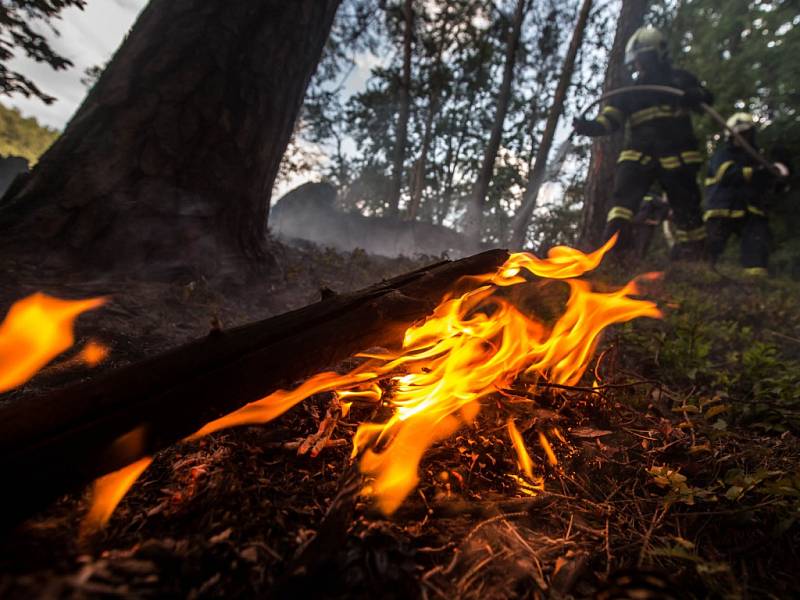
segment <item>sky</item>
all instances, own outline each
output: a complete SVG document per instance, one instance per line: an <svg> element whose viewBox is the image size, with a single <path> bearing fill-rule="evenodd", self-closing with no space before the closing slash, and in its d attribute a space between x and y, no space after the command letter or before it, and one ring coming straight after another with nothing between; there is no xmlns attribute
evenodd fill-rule
<svg viewBox="0 0 800 600"><path fill-rule="evenodd" d="M64 11L61 19L54 23L60 35L54 36L46 26L36 28L44 33L55 50L73 62L74 66L64 71L55 71L46 65L37 63L18 54L10 63L10 67L29 77L46 93L57 98L56 102L48 106L36 98L27 99L21 96L3 97L3 103L18 108L26 116L34 116L43 124L62 130L66 123L84 98L87 88L80 82L86 68L104 64L113 54L148 0L88 0L86 7L83 11L73 7Z"/></svg>

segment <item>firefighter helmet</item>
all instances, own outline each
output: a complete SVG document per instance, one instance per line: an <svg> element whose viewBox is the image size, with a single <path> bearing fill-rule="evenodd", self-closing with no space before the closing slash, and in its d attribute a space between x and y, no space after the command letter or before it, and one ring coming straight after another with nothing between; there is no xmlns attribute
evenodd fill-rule
<svg viewBox="0 0 800 600"><path fill-rule="evenodd" d="M667 40L663 33L654 27L647 26L640 28L631 36L626 45L625 52L625 64L629 66L633 66L635 62L647 53L652 53L651 56L659 62L667 62L669 59L669 54Z"/></svg>
<svg viewBox="0 0 800 600"><path fill-rule="evenodd" d="M739 112L732 115L726 122L727 128L737 133L743 133L752 130L756 127L756 122L751 114L743 112Z"/></svg>

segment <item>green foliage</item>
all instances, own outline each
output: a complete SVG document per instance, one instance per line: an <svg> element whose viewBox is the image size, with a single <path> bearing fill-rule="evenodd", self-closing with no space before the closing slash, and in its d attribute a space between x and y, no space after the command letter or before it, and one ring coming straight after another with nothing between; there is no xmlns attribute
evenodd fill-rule
<svg viewBox="0 0 800 600"><path fill-rule="evenodd" d="M800 329L800 314L792 307L799 290L797 284L786 282L765 282L761 285L739 286L732 283L714 285L710 280L715 275L709 275L709 283L678 284L672 291L671 306L662 322L629 324L624 330L626 345L630 344L631 358L645 365L649 375L680 389L692 389L692 397L673 409L680 413L697 414L719 430L726 430L729 422L764 432L800 431L800 340L788 333Z"/></svg>
<svg viewBox="0 0 800 600"><path fill-rule="evenodd" d="M37 162L39 158L57 138L60 133L56 130L40 125L35 118L24 118L17 109L5 107L0 103L0 156L20 156L26 158L31 165Z"/></svg>

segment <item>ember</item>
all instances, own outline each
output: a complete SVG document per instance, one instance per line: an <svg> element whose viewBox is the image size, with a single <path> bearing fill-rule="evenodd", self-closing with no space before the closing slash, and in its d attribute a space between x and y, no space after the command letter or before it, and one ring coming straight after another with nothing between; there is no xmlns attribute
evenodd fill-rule
<svg viewBox="0 0 800 600"><path fill-rule="evenodd" d="M191 437L197 438L229 427L268 422L315 393L334 392L342 400L355 397L387 402L395 411L386 423L362 423L353 440L353 456L358 458L361 472L373 479L363 492L374 497L379 508L387 515L394 512L419 482L418 467L426 449L473 421L478 412L480 400L511 384L520 374L536 374L555 384L575 384L585 371L603 328L638 317L658 318L662 315L654 303L630 297L640 292L636 279L618 291L607 293L593 292L589 283L573 279L597 267L616 239L589 255L567 247L553 248L545 260L526 253L513 254L497 272L467 279L474 288L460 295L446 296L428 319L407 329L401 351L358 355L366 361L345 375L326 371L311 378L293 390L280 390L204 426ZM513 304L498 295L498 290L525 282L523 270L540 277L567 280L571 292L565 311L552 328L522 314ZM107 508L122 499L122 486L133 483L141 470L137 468L114 473L115 486L95 486L95 504L104 504L103 512L93 506L89 514L111 515ZM533 483L540 483L532 471L531 460L512 422L508 425L522 470ZM540 433L540 442L551 465L558 461L545 433ZM391 392L385 396L378 382L385 382Z"/></svg>

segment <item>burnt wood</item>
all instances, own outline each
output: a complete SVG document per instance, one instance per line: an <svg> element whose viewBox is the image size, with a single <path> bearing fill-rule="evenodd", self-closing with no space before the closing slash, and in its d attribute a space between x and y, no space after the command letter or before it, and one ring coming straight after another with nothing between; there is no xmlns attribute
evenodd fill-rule
<svg viewBox="0 0 800 600"><path fill-rule="evenodd" d="M406 327L427 315L463 276L493 272L509 256L505 250L491 250L462 260L441 262L392 279L355 293L333 296L312 305L256 323L224 331L215 331L201 339L150 359L105 374L93 380L0 408L0 470L7 482L12 482L14 493L5 495L5 508L0 514L0 527L14 525L67 492L184 439L206 423L320 371L372 346L398 347ZM133 443L121 444L118 440L125 435Z"/></svg>

